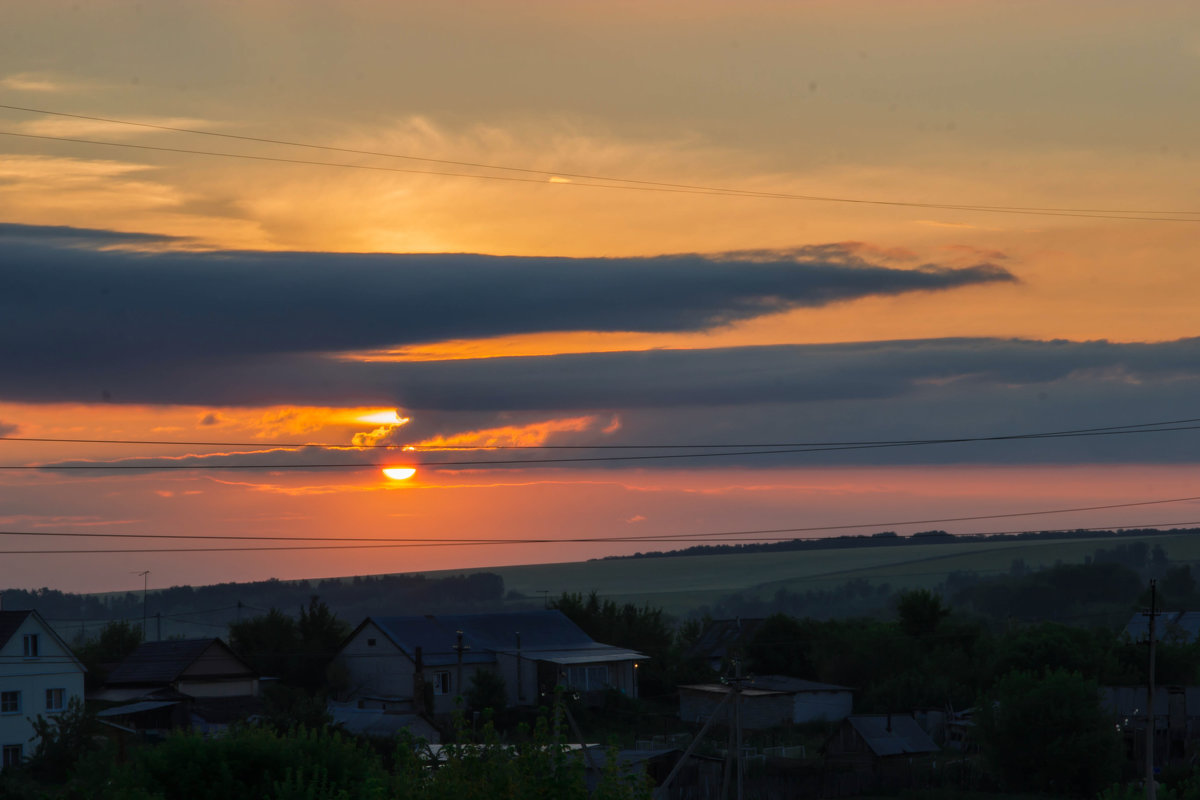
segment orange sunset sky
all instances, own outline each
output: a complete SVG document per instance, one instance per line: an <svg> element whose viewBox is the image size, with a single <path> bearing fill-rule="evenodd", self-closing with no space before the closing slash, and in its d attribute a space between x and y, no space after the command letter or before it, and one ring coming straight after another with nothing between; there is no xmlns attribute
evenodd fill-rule
<svg viewBox="0 0 1200 800"><path fill-rule="evenodd" d="M862 525L847 532L996 531L1086 526L1200 524L1200 501L936 524L902 522L1199 497L1195 421L1164 432L922 446L711 457L712 447L965 438L1195 420L1200 379L1200 6L1193 2L610 2L48 2L8 6L0 33L0 320L0 586L95 591L131 588L147 568L155 585L408 571L569 560L693 544L688 535L730 533L707 541L756 541L746 530ZM40 552L288 545L280 540L122 539L102 534L327 538L359 549L216 552ZM611 447L692 444L691 458L557 461L685 452ZM390 481L380 467L417 466L414 478ZM361 548L389 537L404 547Z"/></svg>

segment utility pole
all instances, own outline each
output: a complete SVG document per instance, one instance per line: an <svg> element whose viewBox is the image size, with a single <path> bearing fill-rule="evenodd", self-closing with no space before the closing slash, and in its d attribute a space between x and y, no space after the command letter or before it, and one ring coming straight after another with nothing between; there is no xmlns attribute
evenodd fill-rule
<svg viewBox="0 0 1200 800"><path fill-rule="evenodd" d="M143 601L143 612L142 641L148 641L147 621L148 617L147 608L148 578L150 570L139 571L132 574L140 575L144 578Z"/></svg>
<svg viewBox="0 0 1200 800"><path fill-rule="evenodd" d="M1148 618L1149 658L1147 688L1146 771L1146 800L1156 800L1156 792L1154 768L1155 720L1155 664L1156 642L1156 581L1151 579L1150 584L1151 600L1149 612L1143 612Z"/></svg>
<svg viewBox="0 0 1200 800"><path fill-rule="evenodd" d="M736 771L736 800L743 800L744 794L744 767L742 751L741 697L744 687L750 680L741 676L741 659L733 659L735 674L730 683L733 696L731 713L732 719L731 731L734 747L734 764Z"/></svg>
<svg viewBox="0 0 1200 800"><path fill-rule="evenodd" d="M463 678L463 652L470 647L463 644L463 631L459 630L456 633L456 644L454 648L457 654L456 694L456 697L461 700L463 696L462 688Z"/></svg>
<svg viewBox="0 0 1200 800"><path fill-rule="evenodd" d="M665 800L668 796L669 787L676 776L684 767L687 761L713 724L720 716L720 711L733 695L732 691L725 695L713 710L697 735L688 746L667 777L658 788L655 793L655 797L659 800Z"/></svg>

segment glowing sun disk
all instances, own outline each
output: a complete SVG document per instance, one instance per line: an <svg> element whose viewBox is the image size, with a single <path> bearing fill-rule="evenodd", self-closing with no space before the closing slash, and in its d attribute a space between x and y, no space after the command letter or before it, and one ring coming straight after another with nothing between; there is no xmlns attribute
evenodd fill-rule
<svg viewBox="0 0 1200 800"><path fill-rule="evenodd" d="M405 480L412 477L416 473L416 468L406 467L389 467L382 470L384 475L393 480Z"/></svg>
<svg viewBox="0 0 1200 800"><path fill-rule="evenodd" d="M384 425L403 425L409 422L410 418L402 417L394 410L382 410L363 415L356 417L357 421L366 423Z"/></svg>

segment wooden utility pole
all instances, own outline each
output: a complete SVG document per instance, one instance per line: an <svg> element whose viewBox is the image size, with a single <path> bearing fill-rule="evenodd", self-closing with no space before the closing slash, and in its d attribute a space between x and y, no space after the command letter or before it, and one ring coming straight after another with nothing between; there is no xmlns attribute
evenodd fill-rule
<svg viewBox="0 0 1200 800"><path fill-rule="evenodd" d="M1146 776L1145 780L1147 800L1156 800L1154 761L1155 729L1155 661L1156 639L1156 581L1152 579L1150 583L1151 600L1149 612L1143 612L1148 618L1148 637L1149 657L1147 687L1146 736Z"/></svg>
<svg viewBox="0 0 1200 800"><path fill-rule="evenodd" d="M457 654L456 694L457 698L461 699L463 696L462 686L463 682L463 657L464 651L470 647L463 644L464 631L458 630L456 633L456 644L454 648Z"/></svg>
<svg viewBox="0 0 1200 800"><path fill-rule="evenodd" d="M148 612L147 600L148 592L148 576L151 570L144 570L133 574L139 574L144 578L143 601L143 614L142 637L142 641L148 641L148 632L147 628Z"/></svg>
<svg viewBox="0 0 1200 800"><path fill-rule="evenodd" d="M655 792L655 797L661 800L665 800L668 796L669 787L679 772L684 768L685 764L710 728L719 717L719 713L723 706L728 702L733 695L732 691L725 695L717 705L696 736L689 745L666 778Z"/></svg>

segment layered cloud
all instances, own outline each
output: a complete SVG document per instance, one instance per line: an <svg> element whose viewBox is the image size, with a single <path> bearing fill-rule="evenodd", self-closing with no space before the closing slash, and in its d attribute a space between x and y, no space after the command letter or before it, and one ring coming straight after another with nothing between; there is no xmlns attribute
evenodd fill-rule
<svg viewBox="0 0 1200 800"><path fill-rule="evenodd" d="M8 323L0 337L0 365L13 379L4 388L34 397L76 369L110 374L114 382L145 378L147 371L245 362L256 357L339 352L443 340L553 331L701 331L769 314L863 298L1014 281L1013 273L987 262L958 268L929 264L912 269L898 269L844 244L777 252L608 259L529 258L470 255L368 255L312 253L144 253L94 248L97 243L129 244L128 235L50 229L41 243L28 241L37 229L7 225L0 233L6 252L0 277L0 314ZM62 246L73 239L93 247Z"/></svg>
<svg viewBox="0 0 1200 800"><path fill-rule="evenodd" d="M427 442L464 447L526 441L499 433L539 432L538 444L583 446L566 452L400 453L304 450L203 457L178 464L253 464L269 468L290 465L344 463L380 464L396 458L463 468L520 460L524 465L593 466L600 464L656 466L926 463L1153 462L1194 460L1197 431L1188 428L1164 433L1127 433L1030 440L814 451L807 443L990 437L1195 418L1194 398L1200 390L1200 339L1138 344L980 339L943 340L616 353L404 363L362 363L302 358L189 374L189 384L150 380L128 387L133 393L165 404L193 394L224 395L226 382L244 396L252 384L266 400L279 394L318 402L323 397L370 394L375 402L396 404L412 421L372 439L372 443L412 444ZM746 445L719 457L660 458L673 451L648 449L635 454L655 458L594 462L594 457L622 455L596 446L651 443ZM786 444L787 453L744 455L762 445ZM524 461L543 458L583 460Z"/></svg>

